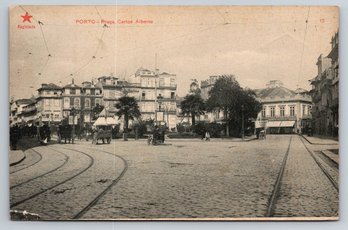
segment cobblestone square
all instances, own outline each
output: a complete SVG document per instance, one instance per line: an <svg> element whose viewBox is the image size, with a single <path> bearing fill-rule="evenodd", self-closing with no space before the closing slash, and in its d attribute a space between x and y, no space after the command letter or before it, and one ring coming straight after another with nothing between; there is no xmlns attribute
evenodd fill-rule
<svg viewBox="0 0 348 230"><path fill-rule="evenodd" d="M78 141L74 144L39 146L25 151L26 159L10 168L10 196L11 210L27 211L38 214L44 220L91 219L187 219L225 218L284 217L321 217L338 218L338 189L334 186L338 181L338 170L316 155L319 146L313 147L299 135L269 135L266 140L216 139L205 141L198 139L181 140L177 139L168 139L164 144L155 146L147 144L145 140L130 141L114 140L109 144L92 145L90 142ZM330 181L315 159L323 166L334 181ZM322 145L324 149L329 146Z"/></svg>

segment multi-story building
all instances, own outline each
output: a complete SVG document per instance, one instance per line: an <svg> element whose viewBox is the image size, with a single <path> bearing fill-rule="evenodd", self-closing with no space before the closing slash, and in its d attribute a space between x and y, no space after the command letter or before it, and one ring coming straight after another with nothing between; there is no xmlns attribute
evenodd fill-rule
<svg viewBox="0 0 348 230"><path fill-rule="evenodd" d="M105 106L106 112L110 115L114 115L116 111L115 106L117 99L124 95L124 89L123 80L122 82L119 78L112 76L101 76L103 77L99 77L96 86L102 89L101 96L102 94L102 98L101 105Z"/></svg>
<svg viewBox="0 0 348 230"><path fill-rule="evenodd" d="M203 115L198 116L198 120L205 122L213 122L222 123L226 122L224 121L225 115L224 117L224 113L225 112L218 110L212 112L206 113ZM209 97L209 92L212 88L217 80L223 76L219 75L221 76L210 76L209 79L201 81L201 93L202 99L206 101ZM232 74L230 77L234 77Z"/></svg>
<svg viewBox="0 0 348 230"><path fill-rule="evenodd" d="M102 94L102 90L99 86L95 85L93 81L91 82L86 81L82 83L81 108L81 118L85 124L91 124L96 114L94 114L93 109L93 108L99 104L100 106L102 103L103 98Z"/></svg>
<svg viewBox="0 0 348 230"><path fill-rule="evenodd" d="M28 101L29 103L25 105L24 105L22 109L22 113L23 119L26 124L31 123L33 123L37 118L37 105L36 107L37 102L36 99L32 98Z"/></svg>
<svg viewBox="0 0 348 230"><path fill-rule="evenodd" d="M264 89L255 90L257 98L262 103L262 109L257 118L255 124L256 128L264 127L267 132L276 134L280 133L301 133L310 119L311 119L312 99L308 91L300 88L294 91L284 87L282 81L274 80L268 83Z"/></svg>
<svg viewBox="0 0 348 230"><path fill-rule="evenodd" d="M322 53L318 58L317 63L318 68L318 72L317 76L313 79L311 81L312 88L311 93L313 100L314 105L313 108L313 130L314 134L332 136L338 136L338 120L339 116L338 112L339 104L339 89L338 85L339 81L339 69L338 46L338 33L336 33L331 42L332 49L327 57L324 57Z"/></svg>
<svg viewBox="0 0 348 230"><path fill-rule="evenodd" d="M331 94L332 98L331 102L330 107L332 114L331 118L332 122L332 133L333 137L338 135L339 121L339 59L338 52L339 40L339 36L338 31L332 38L331 42L331 46L332 48L328 56L331 60L331 66L333 77L332 75L331 90Z"/></svg>
<svg viewBox="0 0 348 230"><path fill-rule="evenodd" d="M76 109L75 110L76 122L81 125L85 124L89 124L92 122L93 114L93 108L98 104L102 104L102 89L94 84L90 82L86 81L82 83L82 87L74 83L74 80L72 80L71 84L65 85L63 88L63 92L62 96L63 102L63 107L62 109L63 113L63 117L66 118L71 115L72 108Z"/></svg>
<svg viewBox="0 0 348 230"><path fill-rule="evenodd" d="M63 117L62 110L62 88L52 83L48 83L50 84L42 84L40 88L38 90L37 105L37 109L38 117L42 122L50 122L57 123L61 121Z"/></svg>
<svg viewBox="0 0 348 230"><path fill-rule="evenodd" d="M10 119L11 125L18 124L24 124L32 122L37 118L36 115L37 110L36 105L36 100L35 98L31 98L29 99L19 99L11 103L11 110Z"/></svg>
<svg viewBox="0 0 348 230"><path fill-rule="evenodd" d="M170 129L176 127L176 91L177 87L175 74L170 74L165 72L159 73L158 70L154 71L151 71L143 68L139 68L134 75L130 77L128 84L126 88L131 91L130 96L134 96L137 100L142 115L142 119L145 120L153 119L159 123L166 123Z"/></svg>

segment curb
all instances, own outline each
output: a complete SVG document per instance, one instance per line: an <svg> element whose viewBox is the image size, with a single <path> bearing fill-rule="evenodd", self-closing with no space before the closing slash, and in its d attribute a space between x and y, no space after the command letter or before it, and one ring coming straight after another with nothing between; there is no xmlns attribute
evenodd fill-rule
<svg viewBox="0 0 348 230"><path fill-rule="evenodd" d="M302 136L306 141L312 145L336 145L339 143L335 144L337 143L314 143L307 139L304 135L300 134L300 136Z"/></svg>
<svg viewBox="0 0 348 230"><path fill-rule="evenodd" d="M339 162L338 162L333 159L327 154L326 155L326 151L330 151L328 150L322 150L320 151L321 153L322 154L329 160L334 164L337 166L339 166Z"/></svg>
<svg viewBox="0 0 348 230"><path fill-rule="evenodd" d="M20 163L24 160L25 160L26 157L23 151L19 150L23 153L23 157L21 158L17 161L11 163L8 165L12 166L16 165ZM11 150L9 153L11 154Z"/></svg>

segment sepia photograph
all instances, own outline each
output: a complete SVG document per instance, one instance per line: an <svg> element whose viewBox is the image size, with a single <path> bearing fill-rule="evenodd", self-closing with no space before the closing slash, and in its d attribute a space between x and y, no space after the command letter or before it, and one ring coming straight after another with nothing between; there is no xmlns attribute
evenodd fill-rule
<svg viewBox="0 0 348 230"><path fill-rule="evenodd" d="M153 220L196 221L274 221L339 220L339 6L193 6L57 5L14 5L9 8L9 154L9 216L12 221L83 220L149 221Z"/></svg>

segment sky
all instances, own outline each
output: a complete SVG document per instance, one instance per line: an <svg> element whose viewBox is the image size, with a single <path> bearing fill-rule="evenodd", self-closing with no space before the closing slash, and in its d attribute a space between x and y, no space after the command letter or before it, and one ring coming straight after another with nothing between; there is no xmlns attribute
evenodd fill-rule
<svg viewBox="0 0 348 230"><path fill-rule="evenodd" d="M337 7L308 7L304 6L294 7L281 7L193 6L176 7L162 6L32 6L13 6L10 11L10 96L15 99L31 97L42 83L52 83L63 85L70 83L73 77L77 84L104 76L112 75L125 79L141 67L153 70L157 67L161 71L176 74L178 83L177 94L182 97L187 94L192 79L205 80L211 75L234 74L242 87L263 88L269 80L281 80L287 88L294 89L299 88L310 89L309 81L317 75L316 61L321 52L325 57L331 50L331 38L338 30L339 15ZM24 21L26 12L32 17Z"/></svg>

